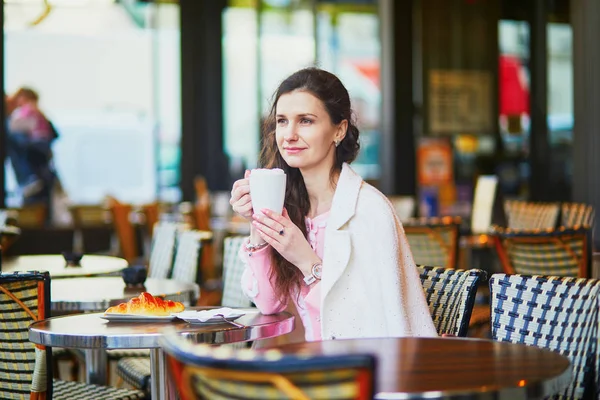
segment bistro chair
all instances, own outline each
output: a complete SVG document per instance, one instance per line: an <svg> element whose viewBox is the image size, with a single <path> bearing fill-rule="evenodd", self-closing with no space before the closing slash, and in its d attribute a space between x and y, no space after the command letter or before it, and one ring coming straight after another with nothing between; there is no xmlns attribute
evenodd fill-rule
<svg viewBox="0 0 600 400"><path fill-rule="evenodd" d="M469 323L479 283L487 278L485 271L474 269L469 270L451 269L440 267L421 266L417 267L434 324L439 335L448 334L466 338L469 327Z"/></svg>
<svg viewBox="0 0 600 400"><path fill-rule="evenodd" d="M376 361L374 356L369 354L320 356L300 355L284 355L277 350L258 352L248 349L239 350L228 347L216 347L200 344L195 344L174 334L166 334L161 344L165 352L168 368L180 396L181 400L204 399L294 399L298 400L319 399L346 399L371 400L374 395L374 374Z"/></svg>
<svg viewBox="0 0 600 400"><path fill-rule="evenodd" d="M140 256L137 237L134 226L131 221L132 207L131 205L122 203L114 198L110 197L107 200L107 204L111 214L116 235L118 239L121 255L130 263L135 262Z"/></svg>
<svg viewBox="0 0 600 400"><path fill-rule="evenodd" d="M512 274L547 275L560 276L589 277L591 269L591 246L589 238L589 227L582 227L575 229L569 229L563 228L543 230L520 230L506 229L494 226L492 232L495 242L497 251L505 273Z"/></svg>
<svg viewBox="0 0 600 400"><path fill-rule="evenodd" d="M414 260L416 264L438 266L449 268L456 268L459 238L459 229L461 222L460 217L444 217L442 218L425 218L411 219L403 222L403 227L413 255Z"/></svg>
<svg viewBox="0 0 600 400"><path fill-rule="evenodd" d="M245 267L245 263L240 259L239 254L240 249L246 237L240 236L232 236L224 239L223 275L223 292L221 305L228 307L252 307L253 303L242 290L241 285L241 280Z"/></svg>
<svg viewBox="0 0 600 400"><path fill-rule="evenodd" d="M566 399L598 399L598 336L600 280L565 277L494 274L490 280L491 304L491 332L493 340L537 346L557 352L569 358L573 369L573 377L571 385L561 394L553 398Z"/></svg>
<svg viewBox="0 0 600 400"><path fill-rule="evenodd" d="M32 204L17 208L11 208L6 210L13 220L15 225L21 228L42 228L45 226L48 216L48 208L43 204Z"/></svg>
<svg viewBox="0 0 600 400"><path fill-rule="evenodd" d="M175 253L176 238L178 231L183 231L184 227L181 223L161 221L155 225L153 232L149 264L149 269L148 276L152 278L166 279L170 277L172 271Z"/></svg>
<svg viewBox="0 0 600 400"><path fill-rule="evenodd" d="M21 234L21 229L11 224L9 211L4 209L0 209L0 260L3 252L4 253Z"/></svg>
<svg viewBox="0 0 600 400"><path fill-rule="evenodd" d="M28 338L30 323L50 317L50 275L46 272L28 272L22 273L0 274L0 318L3 328L0 332L0 399L22 399L41 400L45 399L66 400L78 399L97 400L101 399L114 400L127 400L144 399L145 395L142 391L86 384L81 382L70 382L53 379L52 369L53 365L51 348L31 343Z"/></svg>
<svg viewBox="0 0 600 400"><path fill-rule="evenodd" d="M74 231L73 246L73 250L77 252L88 253L98 253L111 254L114 232L111 214L107 207L103 205L70 205L69 210L72 218Z"/></svg>
<svg viewBox="0 0 600 400"><path fill-rule="evenodd" d="M238 254L242 244L246 237L239 236L237 237L227 237L224 241L224 259L222 293L223 291L221 306L247 308L253 305L246 295L241 291L241 277L244 271L245 265L239 258ZM136 388L149 392L149 383L151 375L151 370L149 357L132 356L120 359L117 364L117 374L123 381ZM235 348L244 348L249 345L246 343L235 343L225 346Z"/></svg>
<svg viewBox="0 0 600 400"><path fill-rule="evenodd" d="M546 203L530 202L514 200L507 200L504 204L505 212L507 220L507 228L514 229L552 229L556 227L560 210L559 203Z"/></svg>
<svg viewBox="0 0 600 400"><path fill-rule="evenodd" d="M568 228L574 228L582 226L593 226L595 214L593 206L581 203L563 203L561 207L561 226Z"/></svg>
<svg viewBox="0 0 600 400"><path fill-rule="evenodd" d="M177 236L177 242L172 274L171 279L189 282L201 283L202 278L200 266L204 249L204 242L212 240L212 232L193 230L187 230L185 231L180 231Z"/></svg>

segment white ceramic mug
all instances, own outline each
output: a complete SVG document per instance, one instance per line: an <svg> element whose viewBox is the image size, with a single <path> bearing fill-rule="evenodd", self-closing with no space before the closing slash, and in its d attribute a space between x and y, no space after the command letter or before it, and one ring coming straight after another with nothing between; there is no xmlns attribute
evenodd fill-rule
<svg viewBox="0 0 600 400"><path fill-rule="evenodd" d="M249 179L250 185L250 193L254 212L260 214L262 209L268 209L280 214L282 214L285 197L286 183L286 176L283 170L279 169L255 169L251 171Z"/></svg>

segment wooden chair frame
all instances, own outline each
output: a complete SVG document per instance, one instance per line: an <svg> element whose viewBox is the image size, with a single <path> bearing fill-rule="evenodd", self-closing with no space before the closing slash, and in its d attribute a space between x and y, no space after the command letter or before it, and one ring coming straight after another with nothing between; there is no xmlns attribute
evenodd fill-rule
<svg viewBox="0 0 600 400"><path fill-rule="evenodd" d="M528 244L539 244L553 242L563 248L578 265L578 277L583 278L590 278L591 272L588 227L574 230L559 229L542 231L540 230L506 230L499 228L495 228L496 233L493 237L496 250L501 262L503 269L506 274L512 275L517 273L514 268L508 254L508 250L511 245L519 243ZM584 250L582 256L578 257L566 244L563 239L582 239Z"/></svg>
<svg viewBox="0 0 600 400"><path fill-rule="evenodd" d="M457 217L449 217L451 218L416 219L412 219L403 223L403 227L406 234L413 233L427 235L435 241L445 250L447 257L447 265L441 266L448 268L456 268L457 266L459 247L459 230L461 219ZM440 234L440 230L446 230L450 231L452 244L448 244Z"/></svg>

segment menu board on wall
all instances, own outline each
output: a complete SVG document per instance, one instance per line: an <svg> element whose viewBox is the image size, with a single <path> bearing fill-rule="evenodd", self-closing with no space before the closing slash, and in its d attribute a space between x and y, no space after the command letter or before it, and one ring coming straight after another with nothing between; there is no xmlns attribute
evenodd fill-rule
<svg viewBox="0 0 600 400"><path fill-rule="evenodd" d="M434 70L429 73L429 128L432 133L475 133L488 132L493 129L492 90L492 75L486 71Z"/></svg>

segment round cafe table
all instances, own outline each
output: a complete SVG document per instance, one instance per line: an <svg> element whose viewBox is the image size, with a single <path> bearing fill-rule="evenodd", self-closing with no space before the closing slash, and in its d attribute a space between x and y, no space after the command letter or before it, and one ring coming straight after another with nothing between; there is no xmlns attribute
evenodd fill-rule
<svg viewBox="0 0 600 400"><path fill-rule="evenodd" d="M211 324L190 324L177 319L171 322L110 322L101 318L104 313L94 313L55 317L32 323L29 329L29 340L34 343L52 347L58 347L86 349L86 371L87 383L106 385L106 353L103 349L150 349L151 371L151 399L172 399L172 389L168 384L164 354L158 344L165 328L171 328L183 336L197 343L220 344L249 341L274 337L291 332L294 327L294 317L286 312L270 315L262 315L255 309L240 309L247 313L234 321L246 327L240 328L227 323Z"/></svg>
<svg viewBox="0 0 600 400"><path fill-rule="evenodd" d="M122 258L110 256L92 255L84 255L80 262L81 266L67 266L63 255L24 255L3 259L1 268L3 273L8 273L18 271L48 271L53 279L109 274L117 272L128 266L127 261Z"/></svg>
<svg viewBox="0 0 600 400"><path fill-rule="evenodd" d="M557 353L537 347L487 340L452 338L384 338L372 339L333 340L286 345L277 348L285 353L322 355L371 353L377 357L376 399L501 399L541 399L558 393L569 385L572 377L572 370L568 358Z"/></svg>
<svg viewBox="0 0 600 400"><path fill-rule="evenodd" d="M199 289L198 284L168 279L147 278L143 287L127 288L121 277L86 277L82 278L59 279L51 281L51 309L55 312L84 311L104 311L109 307L125 302L144 291L156 296L161 296L167 299L182 302L185 306L193 305L199 296Z"/></svg>

